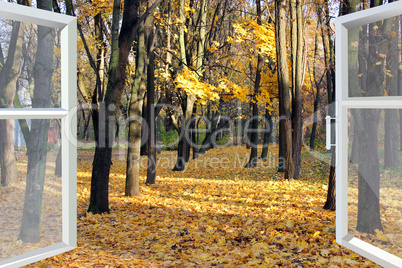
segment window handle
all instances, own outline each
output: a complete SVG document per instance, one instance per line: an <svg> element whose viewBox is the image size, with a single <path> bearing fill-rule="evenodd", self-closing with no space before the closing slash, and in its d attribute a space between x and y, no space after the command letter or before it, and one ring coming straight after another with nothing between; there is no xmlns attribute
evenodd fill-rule
<svg viewBox="0 0 402 268"><path fill-rule="evenodd" d="M331 146L336 146L336 144L331 144L331 120L337 118L333 118L329 115L325 117L326 123L326 149L329 150L331 149Z"/></svg>

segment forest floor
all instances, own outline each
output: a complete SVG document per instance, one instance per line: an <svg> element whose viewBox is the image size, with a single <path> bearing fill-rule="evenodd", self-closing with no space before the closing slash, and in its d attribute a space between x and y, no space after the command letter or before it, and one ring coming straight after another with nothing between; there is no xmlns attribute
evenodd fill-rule
<svg viewBox="0 0 402 268"><path fill-rule="evenodd" d="M166 151L158 156L157 184L145 185L146 157L141 172L141 197L124 197L126 160L123 148L114 152L110 181L110 214L94 215L86 213L89 200L93 150L79 150L78 155L78 244L76 249L26 267L279 267L379 267L370 261L337 244L335 240L335 211L327 211L322 209L326 199L329 166L317 158L328 159L328 154L316 152L315 156L303 149L301 178L297 180L283 180L283 175L276 172L278 147L271 144L268 162L259 162L259 167L255 169L243 168L248 159L249 151L244 147L231 147L210 150L196 160L192 160L184 172L172 172L175 161L176 152Z"/></svg>

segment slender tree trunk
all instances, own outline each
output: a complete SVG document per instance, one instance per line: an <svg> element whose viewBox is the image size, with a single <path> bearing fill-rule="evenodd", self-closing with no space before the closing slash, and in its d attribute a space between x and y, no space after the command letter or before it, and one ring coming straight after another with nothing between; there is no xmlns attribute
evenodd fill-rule
<svg viewBox="0 0 402 268"><path fill-rule="evenodd" d="M384 144L384 167L386 168L399 166L399 135L398 131L400 127L399 126L399 111L396 109L385 109L384 127L385 131ZM389 70L389 74L386 78L386 90L389 96L398 96L398 70L399 64L398 41L398 37L389 35L388 40L387 70ZM397 33L399 29L399 22L393 19L390 19L392 24L392 31Z"/></svg>
<svg viewBox="0 0 402 268"><path fill-rule="evenodd" d="M161 152L161 118L159 114L157 117L156 129L157 127L156 138L156 146L157 154L160 154Z"/></svg>
<svg viewBox="0 0 402 268"><path fill-rule="evenodd" d="M315 37L315 47L314 51L313 68L313 72L314 82L316 90L316 93L314 101L314 106L313 123L311 132L310 137L310 150L313 151L315 150L315 142L316 134L318 119L318 108L320 101L320 86L322 81L322 77L319 82L317 75L317 64L318 44L318 29L319 25L317 25L317 29Z"/></svg>
<svg viewBox="0 0 402 268"><path fill-rule="evenodd" d="M148 155L147 153L148 145L147 147L148 137L148 128L144 126L141 130L141 144L140 155L143 156ZM147 122L149 121L148 111L147 106L148 106L146 101L142 102L142 118L143 126L145 125L148 126Z"/></svg>
<svg viewBox="0 0 402 268"><path fill-rule="evenodd" d="M250 158L247 164L246 163L246 168L253 168L257 167L257 161L258 157L257 153L258 145L258 117L259 113L258 109L257 96L259 93L259 89L261 81L261 74L263 63L263 59L261 54L258 54L257 60L256 77L254 87L254 97L252 103L252 122L251 126L252 131L250 135L250 148L251 146ZM257 24L262 26L261 15L262 17L261 4L261 0L256 0L257 12Z"/></svg>
<svg viewBox="0 0 402 268"><path fill-rule="evenodd" d="M155 134L155 108L154 104L155 94L155 87L154 83L155 75L155 66L153 40L152 42L154 34L152 29L150 32L148 43L148 52L150 55L147 71L147 99L148 129L148 148L147 146L148 160L147 176L146 183L149 184L155 184L156 174L156 157ZM149 4L152 5L151 1ZM151 26L152 24L148 25Z"/></svg>
<svg viewBox="0 0 402 268"><path fill-rule="evenodd" d="M27 146L28 152L27 179L22 220L18 240L28 243L38 243L40 240L40 227L42 203L46 166L48 134L50 119L33 119L31 122L29 145ZM42 26L38 26L38 41L34 71L35 84L32 105L33 108L50 108L51 102L51 95L53 67L53 56L55 33L55 29ZM38 8L48 10L52 9L52 0L40 0L38 3Z"/></svg>
<svg viewBox="0 0 402 268"><path fill-rule="evenodd" d="M186 138L191 136L188 133L189 126L188 125L193 115L193 107L197 98L193 95L186 95L183 99L182 107L183 115L181 125L181 130L184 134L182 139L180 140L179 145L177 159L175 167L174 166L173 171L183 171L185 168L185 164L189 161L190 157L190 147L189 140ZM200 17L199 38L197 44L197 57L196 68L198 73L203 74L203 69L202 71L204 53L206 30L207 0L201 0ZM186 57L186 49L184 29L184 23L179 23L179 34L180 56L181 61L185 64L184 68L187 68L188 64ZM185 22L184 4L185 0L179 0L179 18L181 22Z"/></svg>
<svg viewBox="0 0 402 268"><path fill-rule="evenodd" d="M199 152L198 139L197 140L198 134L198 123L196 122L200 121L194 118L196 117L193 117L190 128L192 132L191 131L191 136L192 144L196 146L193 146L193 159L197 159L198 157ZM195 116L197 112L197 108L195 105L193 108L193 115Z"/></svg>
<svg viewBox="0 0 402 268"><path fill-rule="evenodd" d="M271 136L273 129L273 124L272 117L271 113L269 109L266 109L265 116L265 130L263 142L263 147L261 157L262 160L265 161L267 160L269 145L269 140Z"/></svg>
<svg viewBox="0 0 402 268"><path fill-rule="evenodd" d="M326 201L323 208L327 210L331 210L334 211L336 207L336 198L335 193L336 193L335 189L336 187L335 180L336 176L335 171L336 173L335 164L335 150L332 150L331 161L331 166L330 171L329 178L334 178L329 180Z"/></svg>
<svg viewBox="0 0 402 268"><path fill-rule="evenodd" d="M289 179L294 177L294 167L292 151L292 129L290 109L289 82L289 74L287 62L287 57L286 50L287 52L286 33L286 12L287 0L277 0L275 3L276 16L275 17L276 39L278 74L279 100L280 124L280 131L282 136L280 142L280 147L284 148L284 159L279 158L279 171L285 161L285 179Z"/></svg>
<svg viewBox="0 0 402 268"><path fill-rule="evenodd" d="M333 44L330 38L330 30L331 32L329 17L329 4L326 0L324 4L325 11L328 15L324 23L322 12L318 8L317 10L319 21L321 25L322 37L324 49L324 55L326 72L327 84L327 91L329 108L328 109L328 113L331 117L335 117L335 107L334 103L335 95L335 87L333 75L334 75L333 64ZM336 199L335 198L335 189L336 177L335 165L331 165L335 163L335 150L332 146L331 151L331 163L329 175L327 198L324 208L330 210L335 210ZM331 120L331 143L335 143L335 127L334 120ZM344 2L340 4L342 5Z"/></svg>
<svg viewBox="0 0 402 268"><path fill-rule="evenodd" d="M132 87L129 108L129 122L128 145L126 178L125 195L128 196L140 196L139 184L140 156L142 140L142 126L144 118L142 118L143 112L143 97L146 89L145 76L145 58L146 54L145 45L145 32L144 23L141 23L138 30L137 48L136 55L136 68L134 82Z"/></svg>

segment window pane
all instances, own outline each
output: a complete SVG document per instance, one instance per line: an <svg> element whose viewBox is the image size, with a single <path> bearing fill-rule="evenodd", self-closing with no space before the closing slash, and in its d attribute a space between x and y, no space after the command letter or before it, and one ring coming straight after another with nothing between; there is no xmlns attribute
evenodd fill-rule
<svg viewBox="0 0 402 268"><path fill-rule="evenodd" d="M400 151L400 110L392 109L349 109L348 134L349 139L348 144L348 222L349 234L399 257L402 257L402 221L401 217L402 205L402 151Z"/></svg>
<svg viewBox="0 0 402 268"><path fill-rule="evenodd" d="M398 91L398 81L397 83L399 64L401 61L401 20L399 16L383 20L356 28L348 30L348 76L349 80L348 97L389 96L396 96L401 94Z"/></svg>
<svg viewBox="0 0 402 268"><path fill-rule="evenodd" d="M59 108L61 105L61 96L60 92L61 88L60 47L60 30L52 28L40 26L42 32L47 31L48 35L54 37L53 45L48 47L53 51L53 66L47 66L35 65L37 55L38 37L38 26L33 24L25 23L20 23L15 21L2 19L0 17L0 48L1 46L0 60L3 54L5 68L3 72L14 70L21 70L19 75L12 78L16 81L8 81L13 87L8 89L15 92L15 84L17 87L17 94L19 102L15 107L21 106L21 108L32 108L34 96L35 86L39 86L43 87L43 83L50 84L50 90L45 96L50 99L50 102L41 100L44 96L36 96L37 101L34 108ZM13 108L14 99L9 95L3 94L0 104L0 108ZM35 81L35 71L45 68L45 73L49 75L40 81ZM18 36L18 29L23 29L23 34L22 38L16 38L14 43L12 36ZM17 56L20 62L13 62L10 52ZM45 88L49 87L45 84Z"/></svg>
<svg viewBox="0 0 402 268"><path fill-rule="evenodd" d="M21 121L15 120L0 120L0 138L6 144L7 150L2 153L2 159L8 161L3 161L1 167L2 184L0 188L0 261L39 249L62 241L62 181L60 174L56 174L56 167L60 168L58 154L61 148L60 127L58 120L32 120ZM5 171L11 170L14 164L8 160L16 158L17 178L10 178L5 175ZM24 136L20 123L31 130L28 145ZM11 132L11 145L7 138ZM46 161L39 160L45 157ZM11 130L6 132L1 129Z"/></svg>

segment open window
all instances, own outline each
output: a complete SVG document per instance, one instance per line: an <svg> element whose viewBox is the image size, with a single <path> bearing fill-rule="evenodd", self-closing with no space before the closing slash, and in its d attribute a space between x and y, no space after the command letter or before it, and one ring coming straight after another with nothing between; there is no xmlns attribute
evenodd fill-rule
<svg viewBox="0 0 402 268"><path fill-rule="evenodd" d="M337 152L336 221L336 239L338 243L385 267L402 267L402 201L401 197L402 187L402 73L402 2L399 1L340 17L336 19L336 81L337 107L336 116L337 122L336 145Z"/></svg>
<svg viewBox="0 0 402 268"><path fill-rule="evenodd" d="M1 172L0 199L0 267L18 267L74 249L76 245L76 164L77 160L76 143L76 18L30 7L0 1L0 71L3 75L0 84L0 168Z"/></svg>

